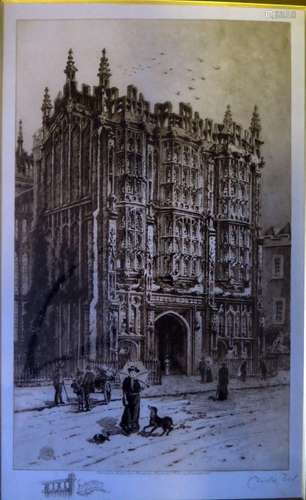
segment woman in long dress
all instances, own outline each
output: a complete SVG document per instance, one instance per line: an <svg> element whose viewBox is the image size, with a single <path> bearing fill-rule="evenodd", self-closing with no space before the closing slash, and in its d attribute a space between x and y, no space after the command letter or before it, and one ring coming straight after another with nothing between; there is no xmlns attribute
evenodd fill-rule
<svg viewBox="0 0 306 500"><path fill-rule="evenodd" d="M122 416L120 424L122 431L126 434L128 434L139 431L140 402L141 385L137 378L137 374L139 371L137 367L131 366L128 370L128 377L125 378L122 385L124 410Z"/></svg>
<svg viewBox="0 0 306 500"><path fill-rule="evenodd" d="M222 365L218 373L218 379L217 398L218 400L223 401L227 399L228 395L229 372L225 363L222 363Z"/></svg>

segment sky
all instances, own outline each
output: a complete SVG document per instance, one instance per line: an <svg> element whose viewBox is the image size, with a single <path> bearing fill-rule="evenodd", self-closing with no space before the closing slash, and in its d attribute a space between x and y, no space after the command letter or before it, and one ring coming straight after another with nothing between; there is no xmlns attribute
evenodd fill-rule
<svg viewBox="0 0 306 500"><path fill-rule="evenodd" d="M204 118L210 118L217 122L222 121L227 104L231 106L234 121L248 129L254 105L258 106L261 119L264 157L262 218L264 230L272 225L280 227L290 220L290 95L291 91L290 80L291 63L290 58L290 28L288 23L247 21L177 20L52 20L48 21L19 21L17 29L17 56L16 123L22 118L25 149L31 151L33 134L41 125L41 106L44 87L48 86L53 100L62 89L65 81L64 69L69 48L73 49L75 61L78 71L76 77L80 87L83 82L93 86L99 84L97 75L101 51L105 46L112 71L111 86L118 87L121 95L125 95L127 84L136 85L153 107L156 102L172 101L174 111L178 111L178 102L188 102Z"/></svg>

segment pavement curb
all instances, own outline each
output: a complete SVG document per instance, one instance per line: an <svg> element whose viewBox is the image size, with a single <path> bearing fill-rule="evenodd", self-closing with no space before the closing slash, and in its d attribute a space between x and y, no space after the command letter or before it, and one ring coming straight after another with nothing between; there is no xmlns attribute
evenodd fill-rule
<svg viewBox="0 0 306 500"><path fill-rule="evenodd" d="M177 396L182 397L189 395L201 394L210 393L214 393L217 391L214 389L207 389L203 388L198 390L169 393L149 395L143 395L141 399L150 399L166 397L173 397ZM249 390L258 389L263 389L290 385L290 382L277 382L279 383L264 385L245 386L228 388L232 391L237 391L251 389ZM46 409L51 409L55 407L55 405L46 405L42 406L38 406L24 409L14 410L14 413L23 413L37 411L42 411ZM115 397L110 401L121 401L122 398ZM105 403L103 401L99 401L95 406ZM72 402L67 402L65 406L72 404ZM73 403L77 401L75 400Z"/></svg>

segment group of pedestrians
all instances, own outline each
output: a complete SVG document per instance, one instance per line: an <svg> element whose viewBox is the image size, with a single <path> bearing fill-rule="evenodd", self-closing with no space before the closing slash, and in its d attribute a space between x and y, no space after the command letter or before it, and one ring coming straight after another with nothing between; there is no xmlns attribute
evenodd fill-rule
<svg viewBox="0 0 306 500"><path fill-rule="evenodd" d="M220 367L218 371L218 375L216 397L214 398L222 401L227 399L228 395L229 373L228 367L225 362L222 362ZM199 370L202 383L208 383L213 381L212 361L210 360L206 361L204 357L202 357L199 364ZM244 359L239 367L238 374L239 379L243 382L246 382L247 376L247 361ZM265 361L261 358L259 365L261 377L262 380L266 380L268 371Z"/></svg>
<svg viewBox="0 0 306 500"><path fill-rule="evenodd" d="M137 378L139 370L136 366L131 365L127 370L127 375L124 379L122 385L122 397L123 411L120 424L123 434L127 435L139 431L140 401L140 395L141 391L146 384ZM90 411L90 394L95 391L96 377L89 364L84 372L78 369L71 385L74 391L82 403L82 408L86 411ZM224 360L218 370L216 397L211 397L211 399L222 401L227 400L228 396L229 372L228 368ZM60 405L65 404L63 400L63 389L66 393L67 399L69 400L65 385L61 367L57 367L53 376L54 396L54 405ZM203 357L198 365L202 383L208 383L213 382L213 377L212 362L207 362ZM247 362L245 359L240 366L239 373L240 379L245 383L247 375ZM260 362L261 378L265 380L267 375L267 368L263 359Z"/></svg>
<svg viewBox="0 0 306 500"><path fill-rule="evenodd" d="M209 383L213 381L212 369L209 363L205 361L204 357L202 357L199 364L199 370L201 378L201 382L204 383Z"/></svg>
<svg viewBox="0 0 306 500"><path fill-rule="evenodd" d="M217 385L216 398L214 398L222 401L227 399L228 395L229 372L227 367L224 361L218 371L218 378ZM202 357L199 364L199 370L201 378L201 383L208 383L213 382L213 377L212 364L211 360L206 361L204 357Z"/></svg>
<svg viewBox="0 0 306 500"><path fill-rule="evenodd" d="M78 397L82 397L85 406L84 411L90 411L90 395L95 389L94 385L95 383L95 376L89 364L84 372L78 369L71 385L71 386ZM63 391L65 391L67 399L69 399L68 396L64 381L62 367L58 366L55 371L53 376L54 398L54 403L56 406L65 404L63 400Z"/></svg>

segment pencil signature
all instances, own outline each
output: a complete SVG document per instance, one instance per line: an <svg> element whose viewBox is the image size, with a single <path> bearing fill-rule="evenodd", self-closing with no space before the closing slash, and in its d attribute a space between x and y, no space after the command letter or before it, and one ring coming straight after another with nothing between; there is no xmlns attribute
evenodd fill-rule
<svg viewBox="0 0 306 500"><path fill-rule="evenodd" d="M298 475L297 474L293 475L287 475L286 473L282 473L280 477L272 476L265 477L261 477L257 475L252 476L248 479L247 486L250 489L256 489L256 488L261 486L264 484L271 484L275 485L280 482L285 482L290 483L294 482L298 479Z"/></svg>
<svg viewBox="0 0 306 500"><path fill-rule="evenodd" d="M104 485L104 483L100 481L95 480L91 480L83 483L80 482L78 483L77 494L83 496L89 496L90 494L98 491L102 493L109 493L105 490Z"/></svg>

